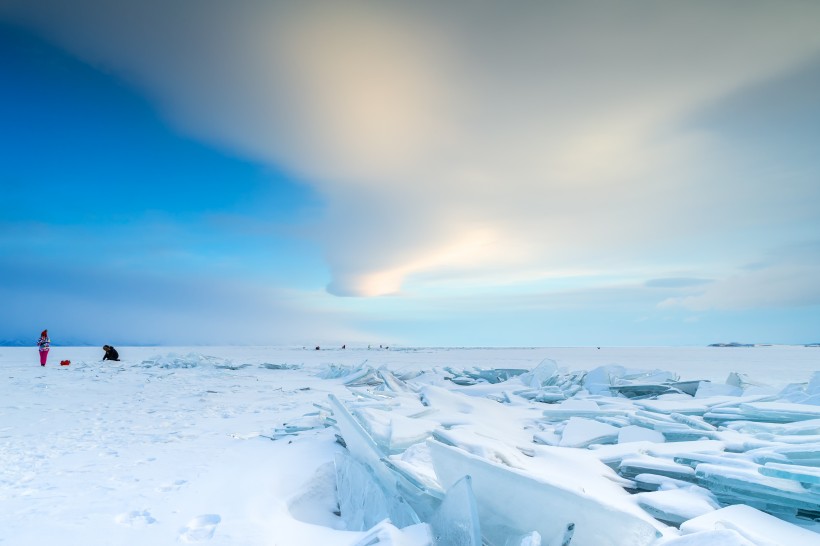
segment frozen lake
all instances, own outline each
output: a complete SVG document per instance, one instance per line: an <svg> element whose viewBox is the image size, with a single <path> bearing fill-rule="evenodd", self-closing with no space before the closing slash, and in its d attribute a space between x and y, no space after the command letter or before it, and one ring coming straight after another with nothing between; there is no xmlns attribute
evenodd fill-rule
<svg viewBox="0 0 820 546"><path fill-rule="evenodd" d="M317 427L308 415L328 406L329 394L350 405L358 399L342 377L328 377L328 369L385 368L398 376L413 371L426 373L416 379L428 385L430 397L444 389L463 402L442 406L440 416L463 412L462 405L487 428L477 437L492 437L507 450L533 441L532 419L546 407L556 406L519 400L506 405L479 399L444 379L442 369L533 368L548 357L570 372L616 364L632 369L658 369L676 372L682 380L704 379L723 384L730 372L744 373L750 381L781 388L788 383L805 382L820 368L820 348L774 346L745 348L451 348L332 349L249 347L118 347L122 362L101 362L101 348L52 347L47 367L40 368L36 348L0 348L0 366L4 375L0 395L0 544L127 545L197 543L232 545L357 545L367 535L350 529L339 519L333 468L334 457L344 449L335 441L334 428ZM543 441L569 442L565 425L537 421ZM267 438L287 423L312 423L301 432L272 442ZM408 531L379 544L425 544ZM410 414L417 395L401 395L395 411ZM472 446L470 437L453 436L452 442ZM421 469L418 456L404 462ZM477 424L464 421L465 435ZM590 431L582 427L572 432L582 436ZM58 366L66 358L73 363L67 367Z"/></svg>

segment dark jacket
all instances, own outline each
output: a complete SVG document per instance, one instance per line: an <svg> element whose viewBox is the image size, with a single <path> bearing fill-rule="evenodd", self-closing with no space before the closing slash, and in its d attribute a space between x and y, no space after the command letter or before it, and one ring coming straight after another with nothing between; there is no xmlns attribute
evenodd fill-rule
<svg viewBox="0 0 820 546"><path fill-rule="evenodd" d="M103 360L108 360L119 361L119 357L118 353L115 348L111 347L109 347L106 351Z"/></svg>

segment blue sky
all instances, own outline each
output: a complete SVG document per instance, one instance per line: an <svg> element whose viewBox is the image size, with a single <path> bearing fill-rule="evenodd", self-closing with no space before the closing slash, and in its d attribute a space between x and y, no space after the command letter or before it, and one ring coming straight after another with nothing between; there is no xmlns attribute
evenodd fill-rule
<svg viewBox="0 0 820 546"><path fill-rule="evenodd" d="M354 344L516 346L619 345L699 345L717 342L807 343L820 341L820 116L820 7L802 2L748 2L665 4L635 1L486 5L465 10L459 3L177 2L172 10L160 2L127 3L80 0L67 9L59 1L0 2L0 295L0 340L29 339L48 327L55 342L103 344Z"/></svg>

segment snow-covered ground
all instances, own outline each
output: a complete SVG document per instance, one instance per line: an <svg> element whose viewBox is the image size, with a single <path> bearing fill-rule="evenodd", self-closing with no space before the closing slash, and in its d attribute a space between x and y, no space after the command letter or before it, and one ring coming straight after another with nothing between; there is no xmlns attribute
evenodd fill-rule
<svg viewBox="0 0 820 546"><path fill-rule="evenodd" d="M646 447L657 432L638 417L649 411L653 423L668 421L665 408L634 406L634 400L621 397L613 418L552 420L541 413L561 405L536 401L533 397L556 394L590 403L588 392L574 372L615 364L628 368L677 372L681 380L709 380L720 386L708 400L745 394L759 397L773 412L791 408L782 397L764 397L794 383L807 401L802 430L756 429L729 426L730 420L709 426L693 409L694 428L701 427L727 452L737 452L736 445L759 449L778 441L820 449L820 422L809 417L820 408L806 385L820 368L820 348L775 346L746 348L700 348L344 349L240 347L118 348L122 362L101 362L101 348L52 347L47 367L40 367L36 348L0 348L0 545L156 545L190 543L221 545L289 545L424 544L430 528L421 523L399 531L386 525L378 532L344 530L350 521L339 515L336 466L345 450L336 440L337 426L325 426L342 417L333 410L330 394L342 402L378 437L378 423L388 415L388 442L396 442L390 456L443 492L455 481L436 474L424 449L429 441L442 457L457 457L458 465L474 464L473 487L481 502L480 475L506 465L552 487L584 487L595 503L624 510L628 517L651 520L661 543L697 546L716 544L797 544L820 544L817 524L809 518L768 520L769 515L756 511L722 519L715 514L720 505L708 491L676 486L669 471L651 475L661 482L656 497L646 491L620 498L621 485L635 492L628 470L672 463L672 455L659 455ZM546 358L553 359L564 375L555 374L549 388L538 384L526 398L511 393L536 384L515 376L503 383L458 384L458 370L533 369ZM660 398L680 407L667 412L679 415L700 399L679 394ZM369 369L390 371L378 381L352 386L351 377ZM621 477L586 456L591 453L612 467L612 456L621 462ZM546 461L555 469L576 468L578 476L563 475L556 486ZM736 394L724 383L731 372L745 374ZM426 426L436 431L436 440L407 441ZM809 495L818 495L818 483L805 471L803 486ZM476 461L448 452L447 442L478 457ZM562 453L582 453L575 467L567 464ZM600 465L605 487L597 483L594 468ZM591 439L597 433L605 445L598 450ZM515 544L537 544L534 534ZM769 542L775 529L784 542ZM617 420L631 418L646 428ZM605 492L617 482L618 495ZM643 442L627 443L630 433ZM575 530L579 541L586 530ZM554 538L543 536L545 546Z"/></svg>

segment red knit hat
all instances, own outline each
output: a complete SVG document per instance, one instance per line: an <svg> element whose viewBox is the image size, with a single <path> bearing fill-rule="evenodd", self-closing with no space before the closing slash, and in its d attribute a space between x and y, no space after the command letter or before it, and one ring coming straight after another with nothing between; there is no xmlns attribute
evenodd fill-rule
<svg viewBox="0 0 820 546"><path fill-rule="evenodd" d="M48 333L47 329L42 331L41 336L47 337Z"/></svg>

